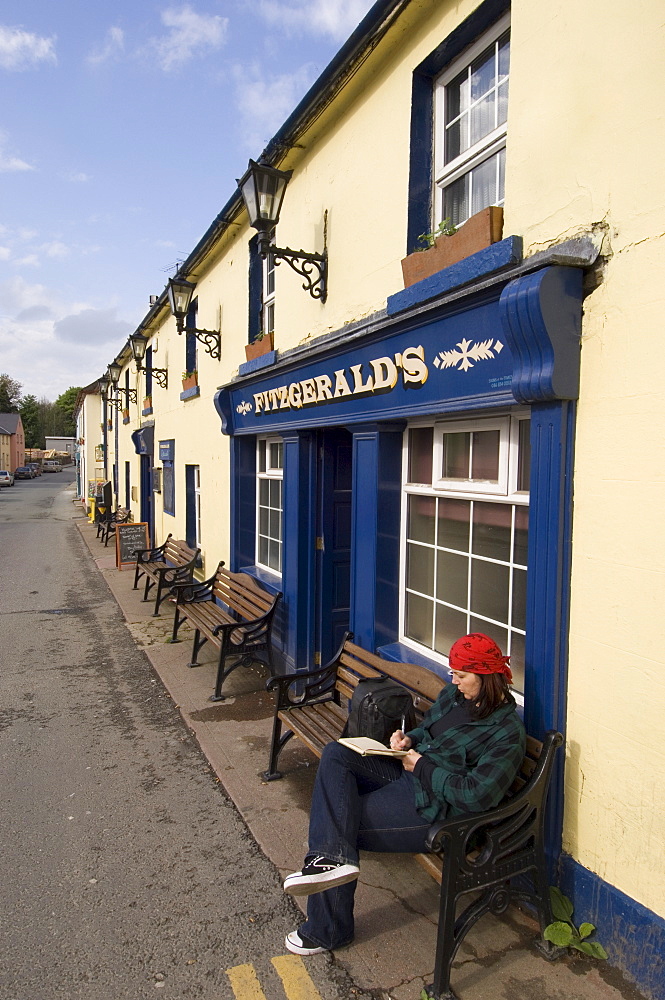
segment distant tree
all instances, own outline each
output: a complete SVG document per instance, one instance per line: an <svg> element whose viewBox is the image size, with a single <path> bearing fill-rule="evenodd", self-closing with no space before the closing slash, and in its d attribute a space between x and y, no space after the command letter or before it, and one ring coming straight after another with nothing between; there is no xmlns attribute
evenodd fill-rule
<svg viewBox="0 0 665 1000"><path fill-rule="evenodd" d="M12 378L5 372L0 375L0 413L18 413L20 408L22 384Z"/></svg>
<svg viewBox="0 0 665 1000"><path fill-rule="evenodd" d="M62 434L66 436L74 436L75 432L74 410L77 397L80 391L80 387L70 387L58 397L54 405L61 410L65 417Z"/></svg>
<svg viewBox="0 0 665 1000"><path fill-rule="evenodd" d="M44 437L39 404L35 395L28 395L22 398L19 412L20 412L25 435L25 443L27 448L44 448Z"/></svg>

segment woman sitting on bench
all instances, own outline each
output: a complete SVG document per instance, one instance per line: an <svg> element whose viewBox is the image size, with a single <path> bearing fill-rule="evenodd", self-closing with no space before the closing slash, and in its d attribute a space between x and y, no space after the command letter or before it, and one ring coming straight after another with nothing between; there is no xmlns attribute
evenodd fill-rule
<svg viewBox="0 0 665 1000"><path fill-rule="evenodd" d="M390 747L408 751L402 759L380 756L363 756L334 741L325 747L319 766L312 798L309 832L309 850L302 870L287 877L283 889L292 895L309 895L306 923L286 936L286 949L298 955L313 955L350 944L354 936L353 908L360 851L423 853L431 823L466 813L483 812L497 805L509 790L525 753L525 732L509 688L512 677L508 661L494 641L479 632L457 639L448 654L452 677L418 727L406 733L398 730L391 736Z"/></svg>

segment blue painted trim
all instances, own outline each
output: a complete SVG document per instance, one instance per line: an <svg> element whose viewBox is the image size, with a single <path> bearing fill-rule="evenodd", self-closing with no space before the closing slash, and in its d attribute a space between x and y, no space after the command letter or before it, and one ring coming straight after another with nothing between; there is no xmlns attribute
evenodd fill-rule
<svg viewBox="0 0 665 1000"><path fill-rule="evenodd" d="M180 399L184 401L189 399L194 398L200 395L200 388L197 384L197 386L191 388L180 393Z"/></svg>
<svg viewBox="0 0 665 1000"><path fill-rule="evenodd" d="M261 318L263 291L263 261L258 252L258 233L249 240L248 247L249 254L248 277L248 333L247 342L253 342L258 336L261 329Z"/></svg>
<svg viewBox="0 0 665 1000"><path fill-rule="evenodd" d="M268 367L275 363L278 354L274 350L265 354L241 364L238 370L240 376L244 376Z"/></svg>
<svg viewBox="0 0 665 1000"><path fill-rule="evenodd" d="M150 407L148 408L142 409L141 414L142 412L142 416L148 416L152 414L153 413L153 409L154 408Z"/></svg>
<svg viewBox="0 0 665 1000"><path fill-rule="evenodd" d="M282 579L279 574L271 573L262 568L252 564L240 566L237 571L248 575L258 581L268 592L275 594L282 591Z"/></svg>
<svg viewBox="0 0 665 1000"><path fill-rule="evenodd" d="M487 247L391 296L387 299L387 312L390 316L430 301L456 288L466 285L522 262L522 237L511 236Z"/></svg>
<svg viewBox="0 0 665 1000"><path fill-rule="evenodd" d="M315 580L314 574L315 560L311 557L315 550L316 500L316 435L308 430L290 432L283 435L283 516L282 520L283 540L283 556L282 575L284 590L282 611L285 631L284 660L288 671L310 668L315 636L314 606Z"/></svg>
<svg viewBox="0 0 665 1000"><path fill-rule="evenodd" d="M122 419L123 425L130 423L130 417L123 417L123 421Z"/></svg>
<svg viewBox="0 0 665 1000"><path fill-rule="evenodd" d="M195 465L185 464L185 538L188 545L194 549L196 546L196 518L195 495Z"/></svg>
<svg viewBox="0 0 665 1000"><path fill-rule="evenodd" d="M560 868L560 887L574 904L574 920L577 924L588 921L597 927L596 937L608 952L610 964L621 969L635 982L639 989L655 1000L665 997L665 920L582 866L567 854L562 854Z"/></svg>
<svg viewBox="0 0 665 1000"><path fill-rule="evenodd" d="M231 486L230 505L230 535L231 551L229 568L233 571L239 571L239 567L255 563L256 534L256 438L231 438L230 460L230 482Z"/></svg>
<svg viewBox="0 0 665 1000"><path fill-rule="evenodd" d="M579 374L581 347L581 305L583 289L583 271L578 268L550 266L508 282L501 295L499 306L502 325L514 362L512 389L516 400L522 403L530 403L548 399L576 399L579 394Z"/></svg>
<svg viewBox="0 0 665 1000"><path fill-rule="evenodd" d="M433 673L447 681L450 679L450 671L442 664L424 655L401 642L395 642L376 648L377 655L390 662L409 663L425 667Z"/></svg>
<svg viewBox="0 0 665 1000"><path fill-rule="evenodd" d="M145 362L144 368L145 374L145 396L150 396L152 393L152 358L153 350L151 345L148 345L146 349Z"/></svg>

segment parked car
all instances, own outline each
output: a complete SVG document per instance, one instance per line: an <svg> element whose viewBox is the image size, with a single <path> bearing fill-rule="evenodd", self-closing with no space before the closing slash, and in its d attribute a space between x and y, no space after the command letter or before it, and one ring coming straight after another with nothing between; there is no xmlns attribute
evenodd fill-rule
<svg viewBox="0 0 665 1000"><path fill-rule="evenodd" d="M43 462L42 472L62 472L62 466L59 462L52 460L47 460Z"/></svg>
<svg viewBox="0 0 665 1000"><path fill-rule="evenodd" d="M41 475L42 473L41 465L38 463L34 463L30 462L32 463L27 463L27 465L33 472L36 477Z"/></svg>
<svg viewBox="0 0 665 1000"><path fill-rule="evenodd" d="M7 470L0 470L0 486L14 486L14 475Z"/></svg>
<svg viewBox="0 0 665 1000"><path fill-rule="evenodd" d="M32 471L28 466L20 466L16 468L14 475L15 480L22 479L30 479L34 478Z"/></svg>

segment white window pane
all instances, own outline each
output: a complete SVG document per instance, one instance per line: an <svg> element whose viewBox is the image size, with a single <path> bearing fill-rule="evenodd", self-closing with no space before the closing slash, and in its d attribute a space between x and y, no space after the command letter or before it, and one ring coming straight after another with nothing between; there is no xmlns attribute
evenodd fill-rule
<svg viewBox="0 0 665 1000"><path fill-rule="evenodd" d="M472 553L490 558L506 561L510 561L511 547L512 510L511 504L489 503L475 501L473 515L473 530Z"/></svg>
<svg viewBox="0 0 665 1000"><path fill-rule="evenodd" d="M525 631L526 628L526 582L527 574L525 570L514 569L513 574L513 591L511 624L515 627Z"/></svg>
<svg viewBox="0 0 665 1000"><path fill-rule="evenodd" d="M510 636L511 640L510 651L510 666L513 677L513 685L516 690L524 692L525 688L525 636L515 632L511 632Z"/></svg>
<svg viewBox="0 0 665 1000"><path fill-rule="evenodd" d="M438 532L437 545L465 552L469 551L471 501L449 498L441 498L438 502Z"/></svg>
<svg viewBox="0 0 665 1000"><path fill-rule="evenodd" d="M498 89L497 114L497 126L506 122L507 118L508 102L508 95L509 87L508 82L504 82Z"/></svg>
<svg viewBox="0 0 665 1000"><path fill-rule="evenodd" d="M467 617L466 613L441 605L437 605L435 650L447 656L453 643L468 632Z"/></svg>
<svg viewBox="0 0 665 1000"><path fill-rule="evenodd" d="M496 66L494 45L487 50L476 60L471 64L471 102L476 101L494 87L495 81L495 68Z"/></svg>
<svg viewBox="0 0 665 1000"><path fill-rule="evenodd" d="M405 634L410 638L431 648L432 638L433 612L434 608L433 602L422 597L406 593Z"/></svg>
<svg viewBox="0 0 665 1000"><path fill-rule="evenodd" d="M436 596L438 600L466 608L468 600L468 583L469 557L454 553L440 552L437 555L437 587Z"/></svg>
<svg viewBox="0 0 665 1000"><path fill-rule="evenodd" d="M434 549L418 545L408 544L407 551L406 586L410 589L429 596L434 596Z"/></svg>
<svg viewBox="0 0 665 1000"><path fill-rule="evenodd" d="M486 207L495 203L497 191L497 179L498 159L496 155L487 159L471 172L471 182L472 190L470 215L474 215Z"/></svg>
<svg viewBox="0 0 665 1000"><path fill-rule="evenodd" d="M508 619L509 593L509 577L510 571L508 566L479 560L472 560L471 567L471 603L470 610L474 613L492 619L507 623Z"/></svg>
<svg viewBox="0 0 665 1000"><path fill-rule="evenodd" d="M469 106L469 72L466 68L447 86L445 92L446 100L445 119L448 124L465 112Z"/></svg>
<svg viewBox="0 0 665 1000"><path fill-rule="evenodd" d="M498 167L497 190L497 196L495 204L502 205L505 198L505 160L506 152L504 148L498 154Z"/></svg>
<svg viewBox="0 0 665 1000"><path fill-rule="evenodd" d="M498 75L500 81L508 76L510 64L510 36L507 32L499 41L498 66Z"/></svg>
<svg viewBox="0 0 665 1000"><path fill-rule="evenodd" d="M458 119L446 128L445 139L445 151L444 162L448 163L461 154L468 146L468 116L464 115L461 119Z"/></svg>
<svg viewBox="0 0 665 1000"><path fill-rule="evenodd" d="M442 479L469 479L469 464L471 435L465 432L444 434L443 445Z"/></svg>
<svg viewBox="0 0 665 1000"><path fill-rule="evenodd" d="M434 497L420 496L410 496L408 502L407 527L407 535L410 540L418 541L433 545L435 540L435 523L436 501Z"/></svg>
<svg viewBox="0 0 665 1000"><path fill-rule="evenodd" d="M499 472L499 452L500 434L499 430L473 432L472 442L473 448L472 455L471 478L485 481L498 482Z"/></svg>
<svg viewBox="0 0 665 1000"><path fill-rule="evenodd" d="M443 218L449 220L455 226L462 224L469 216L469 210L468 191L470 176L469 172L451 184L445 187L443 195Z"/></svg>
<svg viewBox="0 0 665 1000"><path fill-rule="evenodd" d="M515 563L526 566L527 562L528 529L529 509L525 506L517 506L515 509L515 535L513 559Z"/></svg>
<svg viewBox="0 0 665 1000"><path fill-rule="evenodd" d="M495 94L493 90L471 109L470 116L471 121L470 128L470 144L474 144L494 130L496 126L495 117Z"/></svg>
<svg viewBox="0 0 665 1000"><path fill-rule="evenodd" d="M409 459L408 481L412 483L432 484L432 465L433 427L426 428L415 428L409 431L409 445L408 449Z"/></svg>

